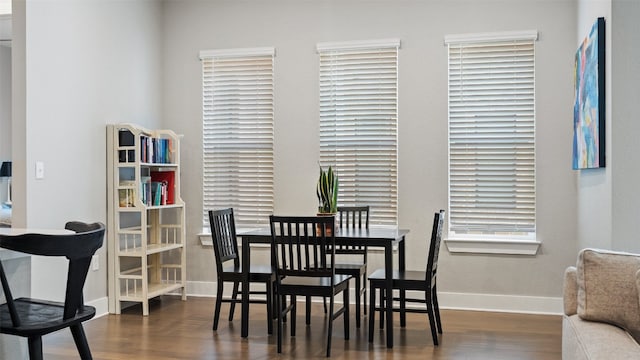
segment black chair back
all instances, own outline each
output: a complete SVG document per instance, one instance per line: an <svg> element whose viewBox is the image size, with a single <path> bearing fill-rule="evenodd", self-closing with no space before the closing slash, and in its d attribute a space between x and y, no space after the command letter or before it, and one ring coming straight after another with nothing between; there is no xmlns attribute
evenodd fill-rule
<svg viewBox="0 0 640 360"><path fill-rule="evenodd" d="M276 282L285 276L331 277L332 285L335 272L335 253L334 249L335 243L334 227L335 221L334 216L317 216L313 217L297 216L275 216L271 215L270 222L272 240L271 245L272 261L276 268Z"/></svg>
<svg viewBox="0 0 640 360"><path fill-rule="evenodd" d="M369 229L369 214L370 206L340 206L337 208L338 212L338 219L340 228L365 229ZM366 264L366 258L367 250L365 246L343 245L336 245L336 254L349 255L364 255L364 261Z"/></svg>
<svg viewBox="0 0 640 360"><path fill-rule="evenodd" d="M102 246L106 227L101 223L85 224L77 222L68 222L64 228L77 232L75 234L61 235L33 234L11 235L0 235L0 247L11 250L33 255L48 256L65 256L69 261L63 316L63 320L73 318L84 306L82 292L93 254ZM20 319L14 303L4 271L0 262L0 272L2 284L13 325L16 327L20 326Z"/></svg>
<svg viewBox="0 0 640 360"><path fill-rule="evenodd" d="M338 209L339 226L342 228L369 228L369 214L370 208L367 204L367 206L338 206L337 211Z"/></svg>
<svg viewBox="0 0 640 360"><path fill-rule="evenodd" d="M239 265L239 260L238 249L234 217L233 208L229 208L218 210L209 210L209 219L216 262L217 274L222 274L224 262L232 261L237 268Z"/></svg>
<svg viewBox="0 0 640 360"><path fill-rule="evenodd" d="M426 271L426 282L428 287L432 288L436 280L438 259L443 227L444 226L445 210L441 210L434 214L434 218L431 238Z"/></svg>

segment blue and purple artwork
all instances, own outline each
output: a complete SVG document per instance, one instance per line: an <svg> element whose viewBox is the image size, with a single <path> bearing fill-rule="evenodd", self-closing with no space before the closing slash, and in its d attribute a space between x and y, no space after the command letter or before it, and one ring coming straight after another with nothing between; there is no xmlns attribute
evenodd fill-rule
<svg viewBox="0 0 640 360"><path fill-rule="evenodd" d="M604 80L604 33L605 29L604 18L599 18L592 27L589 34L578 49L575 58L575 92L574 117L573 158L572 156L573 169L580 169L599 168L605 166L605 126L604 121L605 117Z"/></svg>

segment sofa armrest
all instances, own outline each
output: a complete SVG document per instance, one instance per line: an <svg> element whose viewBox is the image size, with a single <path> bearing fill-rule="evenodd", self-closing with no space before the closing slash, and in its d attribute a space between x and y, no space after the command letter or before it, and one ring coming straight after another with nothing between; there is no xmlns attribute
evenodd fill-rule
<svg viewBox="0 0 640 360"><path fill-rule="evenodd" d="M578 292L577 277L577 272L576 267L570 265L565 271L564 277L563 292L563 298L564 312L568 317L577 313L577 296Z"/></svg>

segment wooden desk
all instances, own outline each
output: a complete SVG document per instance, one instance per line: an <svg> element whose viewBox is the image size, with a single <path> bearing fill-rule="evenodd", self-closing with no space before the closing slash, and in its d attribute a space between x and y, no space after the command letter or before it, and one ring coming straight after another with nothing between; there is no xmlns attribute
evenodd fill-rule
<svg viewBox="0 0 640 360"><path fill-rule="evenodd" d="M379 247L384 249L385 256L386 294L392 294L393 255L393 249L394 245L398 245L399 254L398 269L404 271L406 267L405 260L405 237L409 230L402 229L382 228L372 227L368 229L344 229L340 228L336 231L335 238L336 245L354 245L372 247ZM244 290L249 288L249 280L248 276L250 264L250 244L259 243L271 243L271 235L269 227L260 229L238 233L242 240L242 268L244 276L242 286L242 314L249 314L249 293ZM389 319L393 318L393 296L387 296L386 309L386 314L387 324L386 328L387 340L387 348L393 348L393 332L392 323ZM242 316L241 327L241 337L248 337L249 320L248 316Z"/></svg>

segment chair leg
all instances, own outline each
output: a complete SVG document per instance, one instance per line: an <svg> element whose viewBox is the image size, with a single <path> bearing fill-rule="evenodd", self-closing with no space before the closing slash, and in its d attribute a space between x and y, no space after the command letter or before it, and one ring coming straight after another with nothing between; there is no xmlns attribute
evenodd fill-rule
<svg viewBox="0 0 640 360"><path fill-rule="evenodd" d="M297 296L293 295L290 297L291 305L291 319L290 324L291 336L294 337L296 333L296 318L297 302L296 297Z"/></svg>
<svg viewBox="0 0 640 360"><path fill-rule="evenodd" d="M229 316L229 321L233 321L235 306L237 298L238 293L239 283L240 282L236 281L233 286L232 299L233 301L231 302ZM243 289L243 291L248 291L248 289Z"/></svg>
<svg viewBox="0 0 640 360"><path fill-rule="evenodd" d="M327 306L326 297L323 297L323 301L324 313L327 314Z"/></svg>
<svg viewBox="0 0 640 360"><path fill-rule="evenodd" d="M427 310L429 321L434 346L438 346L438 338L435 320L434 311L430 289L425 292Z"/></svg>
<svg viewBox="0 0 640 360"><path fill-rule="evenodd" d="M438 331L441 335L443 333L440 315L439 306L437 296L436 286L434 285L433 289L432 290L432 294L434 309L435 315Z"/></svg>
<svg viewBox="0 0 640 360"><path fill-rule="evenodd" d="M364 274L363 272L362 282L363 304L363 315L367 315L367 280L366 275L367 277L366 270Z"/></svg>
<svg viewBox="0 0 640 360"><path fill-rule="evenodd" d="M356 287L356 293L355 291L356 299L356 307L355 305L356 313L356 327L360 329L361 305L361 296L360 292L361 288L361 281L360 276L355 277Z"/></svg>
<svg viewBox="0 0 640 360"><path fill-rule="evenodd" d="M306 325L310 325L311 317L311 298L308 296L306 296L305 309L305 323Z"/></svg>
<svg viewBox="0 0 640 360"><path fill-rule="evenodd" d="M385 295L386 297L386 292L385 288L381 287L380 290L380 300L379 304L380 312L379 310L380 320L380 329L384 329L384 326L386 311L385 312L386 306L386 302Z"/></svg>
<svg viewBox="0 0 640 360"><path fill-rule="evenodd" d="M334 316L333 317L334 311L334 297L332 296L329 301L330 302L329 309L330 316L329 319L327 341L327 351L326 356L330 358L332 333Z"/></svg>
<svg viewBox="0 0 640 360"><path fill-rule="evenodd" d="M91 360L92 356L89 347L84 330L81 323L70 326L70 329L81 359L84 360Z"/></svg>
<svg viewBox="0 0 640 360"><path fill-rule="evenodd" d="M32 337L28 337L29 360L41 360L43 359L42 348L42 340L40 336L36 336Z"/></svg>
<svg viewBox="0 0 640 360"><path fill-rule="evenodd" d="M350 300L349 287L347 287L347 289L343 291L343 305L345 309L343 314L344 320L344 338L345 340L349 340L350 336L349 330L350 326L350 306L349 304Z"/></svg>
<svg viewBox="0 0 640 360"><path fill-rule="evenodd" d="M375 302L376 288L372 286L371 282L370 285L370 290L369 288L370 297L369 306L370 306L368 322L369 326L369 342L373 342L373 335L375 319L375 315L376 311L375 306Z"/></svg>
<svg viewBox="0 0 640 360"><path fill-rule="evenodd" d="M286 302L286 296L281 296L281 304L279 310L279 312L283 312L283 316L282 317L283 323L286 323L287 321L287 316L285 311L287 307ZM279 296L278 294L277 296Z"/></svg>
<svg viewBox="0 0 640 360"><path fill-rule="evenodd" d="M399 291L400 295L400 302L399 300L400 306L399 304L400 312L400 325L402 328L406 327L406 302L404 301L406 297L405 294L405 290L401 290Z"/></svg>
<svg viewBox="0 0 640 360"><path fill-rule="evenodd" d="M283 325L283 315L284 309L283 311L284 296L278 294L276 297L276 305L278 309L277 314L277 352L280 353L282 352L282 347Z"/></svg>
<svg viewBox="0 0 640 360"><path fill-rule="evenodd" d="M268 334L272 334L273 332L273 316L272 312L273 308L273 288L271 280L268 280L265 285L266 285L266 300L267 314L267 318ZM246 314L242 314L243 317L248 315Z"/></svg>
<svg viewBox="0 0 640 360"><path fill-rule="evenodd" d="M217 289L216 302L214 312L214 316L212 329L215 331L217 330L220 315L221 307L223 292L223 288L224 284L222 280L218 277L217 285Z"/></svg>

